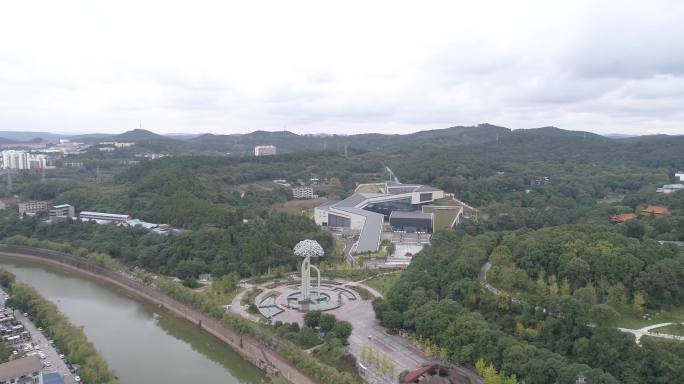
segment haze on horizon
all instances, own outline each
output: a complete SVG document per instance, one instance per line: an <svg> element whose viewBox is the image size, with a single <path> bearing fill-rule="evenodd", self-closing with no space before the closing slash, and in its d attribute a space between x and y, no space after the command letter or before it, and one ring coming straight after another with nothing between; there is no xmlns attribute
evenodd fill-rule
<svg viewBox="0 0 684 384"><path fill-rule="evenodd" d="M504 1L456 2L349 1L333 4L315 1L263 2L220 2L198 1L181 5L161 1L73 2L6 2L0 20L0 130L83 133L96 132L122 132L139 126L160 133L242 133L257 130L288 130L298 133L401 133L486 122L511 128L554 126L566 129L625 134L684 134L684 1L618 1L592 2Z"/></svg>

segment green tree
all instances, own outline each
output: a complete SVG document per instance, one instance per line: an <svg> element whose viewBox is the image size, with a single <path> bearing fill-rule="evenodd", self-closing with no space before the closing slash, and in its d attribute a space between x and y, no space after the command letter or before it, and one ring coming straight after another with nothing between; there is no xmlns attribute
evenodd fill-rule
<svg viewBox="0 0 684 384"><path fill-rule="evenodd" d="M308 327L312 328L316 328L319 326L321 318L321 311L313 310L315 311L310 311L305 314L304 317L304 324Z"/></svg>

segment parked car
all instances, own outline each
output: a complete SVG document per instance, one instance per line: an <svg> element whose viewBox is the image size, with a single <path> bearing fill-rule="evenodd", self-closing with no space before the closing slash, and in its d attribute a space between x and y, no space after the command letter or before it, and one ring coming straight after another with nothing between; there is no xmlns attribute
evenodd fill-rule
<svg viewBox="0 0 684 384"><path fill-rule="evenodd" d="M80 376L76 375L78 376L74 376L74 380L77 382L80 382L81 381Z"/></svg>

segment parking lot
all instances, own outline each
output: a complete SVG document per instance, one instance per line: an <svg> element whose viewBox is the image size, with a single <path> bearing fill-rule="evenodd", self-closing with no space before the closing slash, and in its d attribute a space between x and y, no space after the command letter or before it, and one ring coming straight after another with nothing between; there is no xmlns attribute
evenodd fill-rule
<svg viewBox="0 0 684 384"><path fill-rule="evenodd" d="M67 364L60 356L58 352L47 337L35 327L32 321L19 311L15 310L13 313L16 320L21 323L31 336L31 341L14 346L17 350L21 349L28 354L34 354L39 356L44 366L43 373L58 372L66 384L76 384L77 382L74 375L69 370ZM0 290L0 309L5 310L5 302L7 298L7 294L2 290Z"/></svg>

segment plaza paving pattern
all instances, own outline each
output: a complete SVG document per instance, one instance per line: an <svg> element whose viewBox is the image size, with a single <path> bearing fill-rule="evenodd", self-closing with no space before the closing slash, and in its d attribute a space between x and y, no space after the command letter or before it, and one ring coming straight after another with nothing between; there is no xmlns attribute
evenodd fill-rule
<svg viewBox="0 0 684 384"><path fill-rule="evenodd" d="M381 326L377 320L370 300L362 300L358 294L356 299L350 300L348 296L342 295L343 305L337 308L325 312L335 315L338 319L348 321L353 325L353 330L349 340L349 349L351 353L358 357L364 345L369 346L389 358L396 366L394 377L390 379L382 375L376 367L368 367L370 371L367 380L372 383L397 382L399 373L405 370L414 370L433 361L411 345L407 338L398 335L388 334L385 328ZM265 290L256 297L256 304L276 291L284 299L275 301L281 303L293 288L284 283L274 288L267 288L273 283L266 283L257 286ZM245 289L234 298L231 310L257 322L260 317L248 313L240 304L241 299L246 292L255 286L247 282L242 282L241 286ZM296 310L286 310L272 317L272 321L296 322L302 325L304 313ZM376 297L384 297L377 290L360 282L354 282L336 279L337 285L352 288L356 286L367 290ZM471 371L462 368L463 373L473 378L478 384L482 380Z"/></svg>

